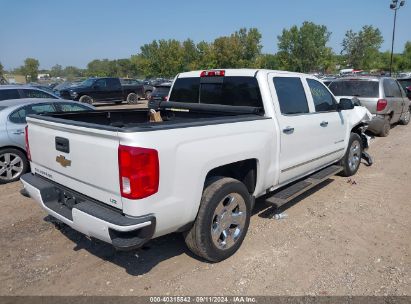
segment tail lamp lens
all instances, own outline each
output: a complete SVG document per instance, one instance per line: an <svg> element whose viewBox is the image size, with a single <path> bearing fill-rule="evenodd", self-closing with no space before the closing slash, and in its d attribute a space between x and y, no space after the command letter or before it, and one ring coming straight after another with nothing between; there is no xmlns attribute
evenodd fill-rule
<svg viewBox="0 0 411 304"><path fill-rule="evenodd" d="M221 76L219 77L225 76L225 70L211 70L209 71L202 71L200 75L200 77L216 77Z"/></svg>
<svg viewBox="0 0 411 304"><path fill-rule="evenodd" d="M386 108L387 104L387 100L383 99L379 99L377 103L377 112L382 111Z"/></svg>
<svg viewBox="0 0 411 304"><path fill-rule="evenodd" d="M141 199L154 194L158 191L159 181L159 166L158 153L155 149L150 149L120 145L118 150L119 173L121 196L130 199Z"/></svg>
<svg viewBox="0 0 411 304"><path fill-rule="evenodd" d="M25 145L27 157L30 162L31 160L31 156L29 144L28 135L28 126L26 126L25 129Z"/></svg>

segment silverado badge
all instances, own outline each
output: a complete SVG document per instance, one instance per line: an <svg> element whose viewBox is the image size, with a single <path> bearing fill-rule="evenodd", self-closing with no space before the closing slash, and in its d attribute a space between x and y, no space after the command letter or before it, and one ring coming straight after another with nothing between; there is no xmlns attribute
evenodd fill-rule
<svg viewBox="0 0 411 304"><path fill-rule="evenodd" d="M56 163L57 161L60 165L64 167L71 166L71 160L66 159L65 156L61 155L60 155L56 157Z"/></svg>

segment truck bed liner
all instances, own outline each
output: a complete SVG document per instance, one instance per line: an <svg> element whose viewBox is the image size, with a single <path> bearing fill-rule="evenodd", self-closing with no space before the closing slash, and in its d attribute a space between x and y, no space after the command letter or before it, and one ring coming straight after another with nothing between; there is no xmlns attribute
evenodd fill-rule
<svg viewBox="0 0 411 304"><path fill-rule="evenodd" d="M256 114L254 108L247 109L240 109L228 111L225 107L215 106L197 105L192 108L189 106L182 106L170 108L174 103L170 103L169 107L165 107L160 110L163 122L150 122L148 109L128 109L95 111L90 111L63 113L51 113L39 115L28 115L31 117L47 121L72 125L76 126L93 128L103 130L119 132L140 132L192 127L209 125L267 119L266 117Z"/></svg>

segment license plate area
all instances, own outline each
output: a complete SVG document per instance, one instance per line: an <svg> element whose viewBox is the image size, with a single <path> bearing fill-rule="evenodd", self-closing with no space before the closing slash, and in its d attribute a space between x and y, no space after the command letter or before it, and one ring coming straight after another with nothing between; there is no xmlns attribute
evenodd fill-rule
<svg viewBox="0 0 411 304"><path fill-rule="evenodd" d="M57 203L58 203L66 207L71 210L75 205L85 201L85 200L80 198L80 197L75 196L73 193L63 190L64 189L55 188L55 189L57 196Z"/></svg>

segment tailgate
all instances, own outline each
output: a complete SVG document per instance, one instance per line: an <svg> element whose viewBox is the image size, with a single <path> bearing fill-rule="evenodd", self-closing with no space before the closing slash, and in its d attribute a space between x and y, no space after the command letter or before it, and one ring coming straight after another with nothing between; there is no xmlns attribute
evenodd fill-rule
<svg viewBox="0 0 411 304"><path fill-rule="evenodd" d="M51 122L28 117L28 132L31 157L31 171L73 190L104 203L121 209L122 205L119 182L118 157L118 151L119 141L117 132L77 126L61 123Z"/></svg>

